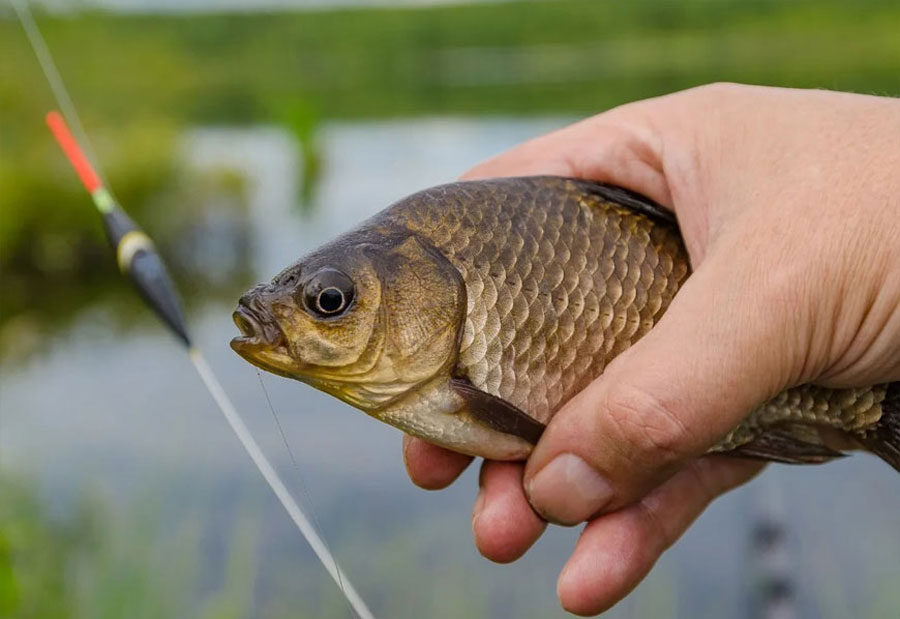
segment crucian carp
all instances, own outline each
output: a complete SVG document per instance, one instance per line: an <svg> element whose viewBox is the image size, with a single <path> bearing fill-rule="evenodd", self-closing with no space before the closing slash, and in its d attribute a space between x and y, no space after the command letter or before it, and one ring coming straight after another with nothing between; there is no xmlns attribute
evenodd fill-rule
<svg viewBox="0 0 900 619"><path fill-rule="evenodd" d="M270 282L254 287L241 298L233 319L243 335L232 340L232 348L252 364L273 373L300 380L408 433L462 453L504 460L525 459L554 414L564 403L603 373L606 364L653 328L690 273L690 264L674 216L648 199L618 187L559 177L525 177L453 183L425 190L404 199L285 269ZM818 463L843 455L823 438L834 431L876 454L900 471L900 382L853 389L829 389L810 384L794 387L763 403L710 451L791 463Z"/></svg>

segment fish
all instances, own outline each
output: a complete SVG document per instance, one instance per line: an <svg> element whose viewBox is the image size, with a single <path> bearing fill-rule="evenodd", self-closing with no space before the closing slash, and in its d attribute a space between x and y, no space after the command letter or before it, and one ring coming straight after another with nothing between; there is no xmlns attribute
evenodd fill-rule
<svg viewBox="0 0 900 619"><path fill-rule="evenodd" d="M261 369L307 383L404 432L461 453L497 460L525 460L557 410L602 373L607 364L653 328L691 273L689 258L674 215L646 197L616 186L572 178L539 176L456 182L423 190L399 201L245 293L232 317L241 334L230 342L234 351ZM834 433L879 456L900 472L900 382L834 390L811 384L790 388L761 405L711 448L710 452L789 463L819 463L844 455L826 438Z"/></svg>

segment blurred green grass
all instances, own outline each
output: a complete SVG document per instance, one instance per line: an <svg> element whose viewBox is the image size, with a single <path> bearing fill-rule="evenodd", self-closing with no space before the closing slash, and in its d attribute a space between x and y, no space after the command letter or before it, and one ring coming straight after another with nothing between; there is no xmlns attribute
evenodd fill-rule
<svg viewBox="0 0 900 619"><path fill-rule="evenodd" d="M206 568L201 553L210 519L197 497L173 514L171 505L163 506L164 488L152 486L122 513L116 513L110 497L86 491L74 512L64 516L54 515L25 481L0 474L0 607L0 617L22 619L100 619L180 617L192 616L204 619L226 619L251 616L259 533L259 514L252 510L253 501L246 501L231 526L218 533L228 538L219 581L203 586Z"/></svg>
<svg viewBox="0 0 900 619"><path fill-rule="evenodd" d="M37 480L0 473L0 617L12 619L156 619L162 617L195 617L199 619L284 618L331 619L348 616L348 609L334 584L288 524L275 501L259 485L187 483L176 474L148 481L126 505L95 489L83 489L75 507L61 515L36 494ZM540 617L557 615L553 598L537 602L527 579L497 595L479 572L470 570L473 547L458 544L457 532L441 535L458 525L451 516L393 513L399 527L371 521L369 526L343 530L357 515L349 505L333 504L334 518L348 522L332 531L336 555L352 559L354 579L381 617ZM823 617L877 619L894 616L900 604L896 569L883 570L876 562L865 569L865 597L855 606L840 598L840 581L814 590ZM680 574L664 564L656 568L632 603L609 614L614 617L651 617L662 619L679 616ZM740 616L736 605L721 609L723 616Z"/></svg>
<svg viewBox="0 0 900 619"><path fill-rule="evenodd" d="M316 167L315 129L322 120L437 114L590 114L630 100L719 80L896 94L900 62L900 5L892 1L777 0L687 0L680 2L564 0L410 9L360 9L320 12L149 16L78 12L39 19L115 190L140 220L149 210L150 198L176 176L173 146L184 125L270 123L287 126L302 140L309 177ZM42 116L54 104L18 24L10 16L0 21L0 191L0 270L26 276L86 277L101 260L101 240L85 200L43 127Z"/></svg>

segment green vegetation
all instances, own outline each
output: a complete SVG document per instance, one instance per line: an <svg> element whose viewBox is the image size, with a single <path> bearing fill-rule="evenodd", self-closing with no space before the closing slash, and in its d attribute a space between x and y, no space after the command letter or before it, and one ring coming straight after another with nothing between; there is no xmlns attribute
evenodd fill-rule
<svg viewBox="0 0 900 619"><path fill-rule="evenodd" d="M0 540L0 617L20 617L24 619L63 618L68 616L68 610L74 602L74 593L67 584L66 577L69 562L75 560L79 553L89 546L94 528L91 515L86 512L66 524L50 523L36 497L23 486L5 478L0 479Z"/></svg>
<svg viewBox="0 0 900 619"><path fill-rule="evenodd" d="M20 619L100 619L180 617L197 617L201 619L235 619L253 615L254 578L259 554L260 516L253 508L258 497L247 497L231 524L216 532L209 530L213 517L210 496L194 497L173 514L171 505L163 505L159 498L167 496L164 487L151 488L122 513L116 513L111 504L95 493L66 518L53 517L27 486L0 474L0 599L0 617ZM215 567L204 561L204 546L212 542L223 544L222 563ZM274 612L257 615L269 618L297 616L296 612ZM340 599L335 602L326 616L341 616ZM319 588L326 584L319 574L311 578Z"/></svg>
<svg viewBox="0 0 900 619"><path fill-rule="evenodd" d="M189 487L177 475L148 484L125 506L117 506L109 495L89 491L64 518L52 512L33 492L37 480L16 481L0 472L0 617L6 619L156 619L160 617L195 617L199 619L280 618L334 619L348 617L347 607L335 586L263 487L231 481L228 489L192 482ZM468 523L451 516L394 513L388 526L375 520L359 530L335 530L334 521L345 519L348 505L331 505L327 520L324 505L318 505L323 521L329 521L337 555L347 560L355 581L378 617L538 617L561 616L552 597L538 601L534 594L535 582L525 578L511 584L499 567L488 568L473 558L474 548L456 541L467 533ZM874 619L891 616L900 603L896 569L883 570L877 562L867 568L863 598L852 605L834 598L841 584L813 590L824 616ZM608 617L679 617L679 571L663 561L627 603L609 613ZM740 616L738 603L721 609L719 616ZM360 516L352 509L349 523Z"/></svg>
<svg viewBox="0 0 900 619"><path fill-rule="evenodd" d="M888 92L895 88L900 50L896 35L900 9L893 1L871 0L861 2L749 0L686 0L682 2L565 0L423 9L350 10L321 12L152 17L86 14L43 22L47 37L91 126L111 126L148 114L193 122L225 123L273 120L303 125L316 117L375 117L443 113L491 113L592 112L621 102L721 79L788 85ZM20 84L35 83L34 67L14 22L3 24L4 57L17 60L5 64ZM38 87L15 103L36 104Z"/></svg>
<svg viewBox="0 0 900 619"><path fill-rule="evenodd" d="M888 1L839 2L832 0L686 0L681 2L565 0L441 8L183 16L129 16L84 12L40 21L116 191L143 222L152 196L174 179L173 143L185 124L277 123L289 127L302 139L309 173L315 171L315 129L320 120L430 114L491 114L590 113L630 100L717 80L895 93L900 66L900 4ZM54 105L17 22L0 19L0 131L0 269L9 273L65 279L88 277L99 262L100 238L84 199L43 126L42 115Z"/></svg>
<svg viewBox="0 0 900 619"><path fill-rule="evenodd" d="M26 486L0 474L0 615L3 619L156 619L164 617L195 617L199 619L283 618L334 619L349 617L347 606L334 584L267 493L226 491L227 501L213 491L195 491L189 496L174 496L186 489L174 478L150 485L123 508L116 508L110 498L95 492L66 518L55 517ZM382 530L380 535L359 531L334 548L341 557L352 558L358 583L379 617L491 617L490 584L471 571L472 550L434 532L457 525L446 520L420 519ZM539 608L529 594L531 583L522 583L504 603L514 617L547 617L555 606L552 598ZM261 510L263 504L273 509L276 519Z"/></svg>

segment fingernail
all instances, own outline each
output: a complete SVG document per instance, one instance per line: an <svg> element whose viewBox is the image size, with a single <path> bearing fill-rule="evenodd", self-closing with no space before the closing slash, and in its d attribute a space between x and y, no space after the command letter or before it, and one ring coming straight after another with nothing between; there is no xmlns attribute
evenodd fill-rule
<svg viewBox="0 0 900 619"><path fill-rule="evenodd" d="M557 524L572 525L585 521L592 515L599 511L612 499L613 489L607 481L581 458L571 453L567 453L558 456L536 474L526 487L530 502L542 517Z"/></svg>

